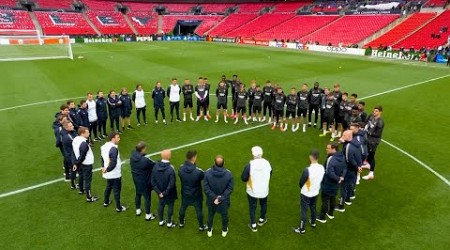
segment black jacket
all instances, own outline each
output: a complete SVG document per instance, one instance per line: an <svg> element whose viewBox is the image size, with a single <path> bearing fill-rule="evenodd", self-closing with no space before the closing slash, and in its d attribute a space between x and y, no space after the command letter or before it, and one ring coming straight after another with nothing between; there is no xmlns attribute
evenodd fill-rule
<svg viewBox="0 0 450 250"><path fill-rule="evenodd" d="M130 161L132 177L138 192L143 192L151 190L151 174L153 169L156 163L135 150L134 149L131 153Z"/></svg>
<svg viewBox="0 0 450 250"><path fill-rule="evenodd" d="M202 190L202 181L204 177L204 171L196 167L196 165L188 161L186 161L180 168L178 172L179 177L181 182L181 192L183 199L203 199Z"/></svg>
<svg viewBox="0 0 450 250"><path fill-rule="evenodd" d="M177 192L175 180L175 172L173 166L168 162L163 162L161 161L156 163L156 164L152 171L151 177L151 181L152 187L158 195L161 193L164 195L163 199L169 200L173 200L177 199Z"/></svg>
<svg viewBox="0 0 450 250"><path fill-rule="evenodd" d="M84 127L89 128L89 118L87 109L81 108L80 107L77 111L77 124Z"/></svg>
<svg viewBox="0 0 450 250"><path fill-rule="evenodd" d="M233 177L230 171L222 167L214 166L206 171L204 179L204 187L205 193L207 197L207 201L208 205L214 204L214 200L218 197L220 202L230 204L230 196L233 190L234 183L233 182Z"/></svg>
<svg viewBox="0 0 450 250"><path fill-rule="evenodd" d="M105 99L103 98L97 98L96 103L96 110L97 116L99 121L106 121L108 117L107 107L107 103Z"/></svg>
<svg viewBox="0 0 450 250"><path fill-rule="evenodd" d="M119 99L122 103L121 110L121 115L126 116L127 116L131 115L132 111L132 106L133 108L132 101L129 94L125 95L121 95L120 94Z"/></svg>
<svg viewBox="0 0 450 250"><path fill-rule="evenodd" d="M69 132L64 129L62 129L60 133L61 135L62 144L64 155L64 159L72 165L74 164L75 158L73 149L72 144L73 139L77 136L76 132L74 131Z"/></svg>
<svg viewBox="0 0 450 250"><path fill-rule="evenodd" d="M339 183L340 177L344 177L344 170L346 167L344 156L342 152L337 152L333 155L329 155L326 160L324 165L325 167L325 174L321 184L322 192L325 194L333 196L337 195L337 191L339 188Z"/></svg>

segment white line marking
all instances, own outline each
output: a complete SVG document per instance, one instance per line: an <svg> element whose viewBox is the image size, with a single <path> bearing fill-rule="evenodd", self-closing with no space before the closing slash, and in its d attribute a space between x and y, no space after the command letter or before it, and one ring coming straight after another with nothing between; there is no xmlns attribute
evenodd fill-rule
<svg viewBox="0 0 450 250"><path fill-rule="evenodd" d="M446 184L449 186L450 186L450 181L448 180L443 176L437 172L432 168L414 156L395 145L383 139L382 140L383 142L393 148L397 150L411 159L426 169L440 179Z"/></svg>
<svg viewBox="0 0 450 250"><path fill-rule="evenodd" d="M265 123L259 125L239 130L228 133L213 137L186 144L169 149L173 151L174 151L189 147L203 143L215 140L234 135L242 133L248 131L260 128L268 125ZM64 181L64 178L61 178L57 179L42 183L13 191L5 193L0 194L0 198L2 198L14 195L35 189L49 185L59 182ZM157 155L161 153L161 151L159 151L147 155L145 156L149 157ZM128 163L129 159L127 159L121 162L124 164ZM95 172L100 170L100 168L97 168L93 170Z"/></svg>
<svg viewBox="0 0 450 250"><path fill-rule="evenodd" d="M175 151L183 148L188 147L202 143L207 142L225 137L237 134L265 126L267 124L263 124L257 126L244 129L217 136L184 145L173 148L171 150ZM61 178L39 184L35 185L25 188L1 194L0 193L0 198L2 198L31 190L59 182L64 180L64 178ZM408 85L390 90L360 98L360 100L366 99L397 91L416 86L429 82L437 80L450 76L450 75L443 76L424 81ZM385 141L388 145L392 146L396 149L408 156L420 164L433 173L441 179L442 179L447 185L449 181L443 177L438 173L428 166L413 156L404 151L397 147ZM157 152L147 155L152 156L159 154L161 152ZM100 169L98 168L93 171L97 171ZM125 159L124 163L128 162Z"/></svg>

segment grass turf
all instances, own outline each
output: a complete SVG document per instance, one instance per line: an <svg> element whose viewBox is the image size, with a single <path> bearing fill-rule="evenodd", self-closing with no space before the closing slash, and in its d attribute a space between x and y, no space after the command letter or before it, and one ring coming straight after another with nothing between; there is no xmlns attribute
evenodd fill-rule
<svg viewBox="0 0 450 250"><path fill-rule="evenodd" d="M219 249L232 248L250 249L256 245L263 249L310 247L329 249L345 246L350 249L422 249L432 246L436 249L443 249L448 246L448 229L450 225L450 215L446 213L449 187L419 165L384 143L377 153L377 178L369 183L363 182L357 189L357 199L345 214L337 214L336 219L315 229L307 228L307 235L301 237L291 232L291 227L299 224L299 193L298 180L301 172L307 164L307 153L312 148L324 149L327 139L318 137L318 130L308 129L307 133L299 133L272 131L265 126L190 147L200 151L198 165L204 169L210 168L214 155L221 153L226 157L226 165L234 174L235 184L230 211L230 233L224 241L220 235L220 217L216 217L214 238L210 239L197 231L193 207L188 210L186 228L168 230L134 215L134 190L128 164L124 166L122 200L132 210L119 215L111 208L104 209L100 203L88 204L63 182L0 199L0 212L3 224L0 243L7 249L40 248L123 248L156 247L162 249L199 248L214 246ZM171 77L190 78L194 83L197 76L207 76L214 87L222 74L230 76L236 72L245 84L254 79L261 83L268 79L279 83L285 88L300 87L301 83L319 81L322 86L330 86L335 82L340 82L343 90L363 97L449 74L448 68L406 65L396 62L373 61L363 58L264 48L202 43L179 42L163 43L75 45L74 50L75 58L82 55L83 59L15 62L2 63L0 71L4 85L0 97L0 122L3 126L0 132L1 161L0 194L61 177L61 155L54 145L54 139L50 126L54 114L63 100L8 110L2 109L30 103L84 96L89 91L117 89L125 85L130 92L138 82L143 83L145 91L151 91L156 80L162 80L167 87ZM367 109L377 104L383 104L386 124L384 138L416 156L449 179L450 171L446 166L446 143L436 135L448 138L449 133L445 126L450 120L445 114L450 101L446 97L448 77L421 85L367 99ZM120 146L122 159L128 158L131 150L139 140L148 141L151 153L248 128L252 126L205 122L162 125L154 125L151 101L147 95L150 125L123 134ZM269 199L268 224L254 234L247 228L248 216L245 184L240 181L240 173L250 158L250 148L257 144L265 149L265 158L271 161L274 171ZM93 181L93 192L101 198L105 182L97 171ZM173 152L173 165L177 168L182 163L187 147ZM99 142L94 147L96 159L95 167L99 167ZM154 195L152 210L156 211L157 201ZM175 206L176 221L180 199Z"/></svg>

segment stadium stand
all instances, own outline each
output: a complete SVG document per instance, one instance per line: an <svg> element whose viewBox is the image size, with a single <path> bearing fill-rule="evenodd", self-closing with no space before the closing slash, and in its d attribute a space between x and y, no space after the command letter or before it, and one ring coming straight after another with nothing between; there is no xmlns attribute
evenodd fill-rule
<svg viewBox="0 0 450 250"><path fill-rule="evenodd" d="M132 12L127 14L133 25L135 27L139 34L143 35L147 35L156 34L157 32L157 22L158 24L157 14L148 12Z"/></svg>
<svg viewBox="0 0 450 250"><path fill-rule="evenodd" d="M365 45L365 47L371 46L372 47L377 47L381 45L384 46L391 46L416 30L430 20L436 16L436 13L415 13L409 17L405 20L381 36L376 39Z"/></svg>
<svg viewBox="0 0 450 250"><path fill-rule="evenodd" d="M29 30L34 30L36 29L27 11L15 10L0 10L0 29L8 29Z"/></svg>
<svg viewBox="0 0 450 250"><path fill-rule="evenodd" d="M203 18L201 24L196 28L195 33L201 36L202 36L209 30L221 21L223 17L218 15L216 16L208 16L207 18Z"/></svg>
<svg viewBox="0 0 450 250"><path fill-rule="evenodd" d="M243 3L245 4L240 4L238 5L239 9L238 13L259 13L259 10L260 12L262 8L272 6L271 4L265 3Z"/></svg>
<svg viewBox="0 0 450 250"><path fill-rule="evenodd" d="M71 9L71 6L73 2L73 0L33 0L35 1L38 8L45 9Z"/></svg>
<svg viewBox="0 0 450 250"><path fill-rule="evenodd" d="M301 38L302 42L312 41L324 44L340 45L338 44L349 45L356 44L387 25L399 17L399 15L355 15L345 16L319 30L319 32L314 32Z"/></svg>
<svg viewBox="0 0 450 250"><path fill-rule="evenodd" d="M250 14L246 13L248 14L232 14L227 17L220 23L211 30L208 34L212 36L220 36L225 34L245 24L258 16L257 14Z"/></svg>
<svg viewBox="0 0 450 250"><path fill-rule="evenodd" d="M166 7L169 13L189 13L194 6L196 6L196 4L192 4L188 3L184 4L185 3L163 3L161 5Z"/></svg>
<svg viewBox="0 0 450 250"><path fill-rule="evenodd" d="M424 7L443 7L447 4L448 0L430 0L426 2L423 6Z"/></svg>
<svg viewBox="0 0 450 250"><path fill-rule="evenodd" d="M0 6L5 7L17 7L18 3L16 0L0 0Z"/></svg>
<svg viewBox="0 0 450 250"><path fill-rule="evenodd" d="M154 12L154 8L159 4L151 3L147 3L129 2L122 2L122 5L128 7L131 12Z"/></svg>
<svg viewBox="0 0 450 250"><path fill-rule="evenodd" d="M200 5L203 7L203 13L224 13L226 9L232 7L236 5L232 4L223 4L225 3L209 4L205 3Z"/></svg>
<svg viewBox="0 0 450 250"><path fill-rule="evenodd" d="M131 29L126 22L124 16L120 12L114 11L87 11L87 15L89 18L100 31L103 34L133 34Z"/></svg>
<svg viewBox="0 0 450 250"><path fill-rule="evenodd" d="M412 48L419 49L423 46L430 48L446 44L448 38L450 34L449 32L442 32L442 27L446 25L447 29L450 24L450 10L447 10L438 16L433 20L413 34L407 37L393 46L394 48L398 48L402 47L407 48ZM438 34L441 36L438 38L433 38L430 36L434 33L434 34Z"/></svg>
<svg viewBox="0 0 450 250"><path fill-rule="evenodd" d="M279 3L274 6L274 11L273 9L272 13L291 13L295 12L299 9L305 6L310 4L312 2L286 2L282 3Z"/></svg>
<svg viewBox="0 0 450 250"><path fill-rule="evenodd" d="M200 32L204 32L208 30L222 19L222 16L217 16L195 15L166 15L164 16L163 17L163 32L166 33L171 32L174 28L177 23L178 20L202 20L202 22L197 28L196 33ZM200 31L198 30L200 27ZM202 26L205 25L204 27Z"/></svg>
<svg viewBox="0 0 450 250"><path fill-rule="evenodd" d="M62 34L71 35L95 35L95 32L82 15L81 13L65 12L43 12L37 11L35 13L36 17L40 24L45 35L58 35Z"/></svg>
<svg viewBox="0 0 450 250"><path fill-rule="evenodd" d="M90 10L102 10L111 11L115 10L115 9L118 4L117 2L104 1L88 0L81 0L88 8Z"/></svg>
<svg viewBox="0 0 450 250"><path fill-rule="evenodd" d="M268 30L257 35L256 38L261 39L285 39L298 39L317 30L323 26L334 21L338 16L334 15L320 16L312 15L300 15L293 18L279 25L273 27Z"/></svg>
<svg viewBox="0 0 450 250"><path fill-rule="evenodd" d="M225 34L225 36L236 37L240 36L244 38L251 38L260 33L271 28L272 27L282 23L294 17L296 14L283 14L279 13L277 14L266 14L261 16L230 32Z"/></svg>

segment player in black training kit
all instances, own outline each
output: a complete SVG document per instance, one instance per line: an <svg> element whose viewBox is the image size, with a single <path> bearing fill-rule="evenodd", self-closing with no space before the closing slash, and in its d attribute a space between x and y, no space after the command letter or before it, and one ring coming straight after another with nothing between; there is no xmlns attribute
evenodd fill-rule
<svg viewBox="0 0 450 250"><path fill-rule="evenodd" d="M209 108L210 102L209 95L211 92L211 86L208 82L208 78L204 77L203 79L207 90L208 92L208 94L205 99L206 105L206 117L209 119L211 119L210 112L209 113Z"/></svg>
<svg viewBox="0 0 450 250"><path fill-rule="evenodd" d="M206 107L207 103L206 102L206 98L209 94L209 93L202 77L199 77L198 84L195 88L195 94L197 98L197 118L196 120L197 122L205 115L204 117L205 121L209 121L206 115Z"/></svg>
<svg viewBox="0 0 450 250"><path fill-rule="evenodd" d="M308 126L311 127L312 123L311 121L312 117L312 113L314 110L315 114L314 123L314 127L316 127L319 113L319 107L321 104L321 96L323 92L323 90L319 87L319 83L315 82L313 87L309 92L308 101L309 105L308 122Z"/></svg>
<svg viewBox="0 0 450 250"><path fill-rule="evenodd" d="M248 90L248 108L249 106L248 112L248 116L247 120L248 120L252 119L252 115L253 101L254 103L253 95L255 91L256 93L256 80L251 80L251 86Z"/></svg>
<svg viewBox="0 0 450 250"><path fill-rule="evenodd" d="M331 94L333 95L335 100L338 105L336 105L335 110L334 117L334 121L335 129L338 129L338 122L339 114L338 116L339 110L339 105L342 100L342 93L340 90L340 85L339 83L335 83L334 86L334 90Z"/></svg>
<svg viewBox="0 0 450 250"><path fill-rule="evenodd" d="M192 96L194 93L194 88L189 79L185 79L184 84L182 87L182 92L184 97L183 114L183 121L186 121L186 109L189 108L190 115L190 119L193 121L195 120L192 113L193 103Z"/></svg>
<svg viewBox="0 0 450 250"><path fill-rule="evenodd" d="M264 96L263 101L263 117L262 122L265 122L266 120L266 115L268 109L269 120L269 123L273 122L272 121L272 106L273 92L273 88L270 81L266 81L266 84L262 91L263 91Z"/></svg>
<svg viewBox="0 0 450 250"><path fill-rule="evenodd" d="M240 82L237 75L233 75L231 82L231 86L232 100L232 112L231 117L234 119L237 113L236 110L236 92L238 92L240 88Z"/></svg>
<svg viewBox="0 0 450 250"><path fill-rule="evenodd" d="M302 89L297 94L298 98L297 121L297 125L294 132L298 130L299 128L300 122L300 120L303 126L303 132L306 132L307 115L307 111L309 103L308 102L309 97L308 86L306 83L302 85Z"/></svg>
<svg viewBox="0 0 450 250"><path fill-rule="evenodd" d="M338 107L337 117L335 117L335 121L337 122L337 130L336 134L332 134L332 137L336 138L340 138L342 135L343 131L345 131L344 121L347 110L348 105L349 107L348 97L348 93L344 92L341 96L341 100L342 101L338 102L337 101Z"/></svg>
<svg viewBox="0 0 450 250"><path fill-rule="evenodd" d="M272 129L273 131L276 127L278 122L280 125L280 130L283 131L283 124L284 110L284 106L286 101L286 97L283 93L283 91L281 87L279 87L278 89L277 87L277 92L274 96L274 119Z"/></svg>
<svg viewBox="0 0 450 250"><path fill-rule="evenodd" d="M218 88L216 90L217 103L216 118L215 122L217 123L219 120L219 113L221 110L224 116L224 122L227 123L228 123L227 118L228 115L227 110L227 105L228 91L225 81L221 81L219 84Z"/></svg>
<svg viewBox="0 0 450 250"><path fill-rule="evenodd" d="M332 93L330 93L329 89L325 88L324 92L324 96L327 98L325 100L323 122L322 126L323 130L323 133L318 136L322 136L320 137L326 136L329 128L332 134L336 133L335 132L334 119L334 115L337 104ZM334 138L332 136L331 141L334 141Z"/></svg>
<svg viewBox="0 0 450 250"><path fill-rule="evenodd" d="M298 103L298 99L297 92L295 88L291 88L291 93L287 96L286 101L287 108L286 112L285 121L284 119L285 125L282 131L286 131L288 127L288 122L287 120L291 121L292 127L292 131L295 132L296 124L295 126L296 120L296 115L297 115L296 111Z"/></svg>
<svg viewBox="0 0 450 250"><path fill-rule="evenodd" d="M256 85L256 90L253 94L253 106L252 115L253 121L257 122L255 121L261 122L261 116L262 104L264 96L264 95L260 88L260 85Z"/></svg>
<svg viewBox="0 0 450 250"><path fill-rule="evenodd" d="M246 117L246 108L248 96L248 94L245 89L245 87L242 83L240 86L240 90L234 95L236 95L235 99L236 99L236 112L235 120L234 124L237 124L239 119L239 113L241 113L243 119L245 124L248 124Z"/></svg>

